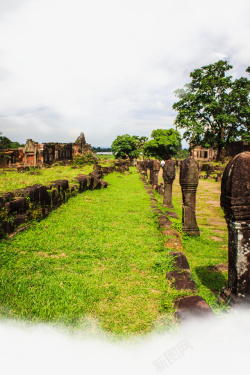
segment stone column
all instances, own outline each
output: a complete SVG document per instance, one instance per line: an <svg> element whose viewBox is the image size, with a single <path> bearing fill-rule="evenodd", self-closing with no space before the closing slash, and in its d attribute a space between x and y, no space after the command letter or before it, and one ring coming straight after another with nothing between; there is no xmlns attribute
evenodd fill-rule
<svg viewBox="0 0 250 375"><path fill-rule="evenodd" d="M178 159L178 173L180 173L181 163L180 159L179 161Z"/></svg>
<svg viewBox="0 0 250 375"><path fill-rule="evenodd" d="M147 161L142 161L141 164L141 171L143 175L147 178Z"/></svg>
<svg viewBox="0 0 250 375"><path fill-rule="evenodd" d="M148 164L148 168L150 172L149 175L149 183L152 184L153 184L153 160L149 160Z"/></svg>
<svg viewBox="0 0 250 375"><path fill-rule="evenodd" d="M164 191L163 207L175 208L174 207L172 203L172 185L176 175L175 168L175 164L174 160L170 159L171 160L166 160L163 169Z"/></svg>
<svg viewBox="0 0 250 375"><path fill-rule="evenodd" d="M198 163L198 170L199 176L200 176L202 169L202 163L200 160Z"/></svg>
<svg viewBox="0 0 250 375"><path fill-rule="evenodd" d="M182 211L182 224L183 226L182 231L190 235L195 236L199 236L200 234L196 219L195 209L196 205L196 193L199 180L198 175L198 169L196 164L193 159L190 157L186 159L181 163L180 172L180 183L182 191L183 206Z"/></svg>
<svg viewBox="0 0 250 375"><path fill-rule="evenodd" d="M158 176L160 169L161 164L160 164L159 160L155 159L153 162L153 189L157 189L156 188L158 184Z"/></svg>
<svg viewBox="0 0 250 375"><path fill-rule="evenodd" d="M229 260L228 267L228 287L223 289L221 296L232 298L232 302L240 302L250 300L250 152L244 152L235 156L228 164L225 170L222 178L221 193L221 206L224 212L228 227L228 256Z"/></svg>

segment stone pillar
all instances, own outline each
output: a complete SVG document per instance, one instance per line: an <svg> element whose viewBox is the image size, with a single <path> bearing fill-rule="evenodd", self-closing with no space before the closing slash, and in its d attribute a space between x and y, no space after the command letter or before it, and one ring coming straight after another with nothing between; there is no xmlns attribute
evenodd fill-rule
<svg viewBox="0 0 250 375"><path fill-rule="evenodd" d="M175 168L175 163L171 158L170 160L166 160L163 169L164 191L163 207L175 208L174 207L172 203L172 185L176 175Z"/></svg>
<svg viewBox="0 0 250 375"><path fill-rule="evenodd" d="M178 159L178 173L180 173L181 163L180 159L179 161Z"/></svg>
<svg viewBox="0 0 250 375"><path fill-rule="evenodd" d="M150 172L149 175L149 183L152 184L153 184L153 160L149 160L148 163L148 168Z"/></svg>
<svg viewBox="0 0 250 375"><path fill-rule="evenodd" d="M198 169L199 177L201 175L202 167L202 163L200 160L198 163Z"/></svg>
<svg viewBox="0 0 250 375"><path fill-rule="evenodd" d="M228 227L228 256L229 260L228 267L228 287L223 289L221 296L231 297L234 302L250 301L250 152L244 152L235 156L227 165L222 178L221 193L221 206L224 212Z"/></svg>
<svg viewBox="0 0 250 375"><path fill-rule="evenodd" d="M147 178L147 161L142 161L141 164L141 170L143 175Z"/></svg>
<svg viewBox="0 0 250 375"><path fill-rule="evenodd" d="M155 159L153 162L153 189L157 189L156 188L158 184L158 176L160 169L161 165L159 161L160 160Z"/></svg>
<svg viewBox="0 0 250 375"><path fill-rule="evenodd" d="M182 191L183 206L182 211L182 224L183 226L182 231L190 235L195 236L199 236L200 234L196 219L195 209L196 205L196 192L199 180L198 175L198 169L196 164L193 159L190 157L186 159L181 163L180 174L180 183Z"/></svg>

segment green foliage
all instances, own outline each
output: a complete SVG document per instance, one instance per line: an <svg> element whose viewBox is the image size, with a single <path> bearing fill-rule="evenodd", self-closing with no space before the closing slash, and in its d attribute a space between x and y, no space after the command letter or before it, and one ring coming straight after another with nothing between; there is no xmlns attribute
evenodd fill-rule
<svg viewBox="0 0 250 375"><path fill-rule="evenodd" d="M83 166L87 164L88 165L94 164L96 162L96 158L92 152L90 151L89 151L82 155L78 155L74 156L73 161L73 165L78 166Z"/></svg>
<svg viewBox="0 0 250 375"><path fill-rule="evenodd" d="M18 142L13 142L8 138L4 136L2 136L0 135L0 145L0 149L12 149L17 148L21 146ZM1 134L3 133L0 133Z"/></svg>
<svg viewBox="0 0 250 375"><path fill-rule="evenodd" d="M111 148L99 147L93 147L92 145L92 151L96 153L97 152L111 152Z"/></svg>
<svg viewBox="0 0 250 375"><path fill-rule="evenodd" d="M231 76L226 76L226 72L233 67L226 62L221 60L213 64L197 69L189 74L192 79L191 83L185 85L183 89L175 90L175 94L180 100L172 106L178 113L175 122L177 128L186 129L184 133L184 138L192 143L193 146L200 145L204 147L216 147L218 151L217 161L224 156L226 146L236 139L246 139L250 128L250 100L249 96L250 88L250 81L246 78L242 77L233 81Z"/></svg>
<svg viewBox="0 0 250 375"><path fill-rule="evenodd" d="M111 146L111 150L113 154L114 154L116 158L120 158L125 159L129 157L131 161L133 158L138 158L140 153L139 146L140 141L138 136L131 136L127 134L124 135L120 136L119 136L114 140Z"/></svg>
<svg viewBox="0 0 250 375"><path fill-rule="evenodd" d="M176 154L178 149L180 149L181 145L181 136L178 131L171 128L172 129L161 129L153 130L151 136L152 139L145 143L144 150L144 154L147 156L151 156L159 159L166 160L170 158Z"/></svg>
<svg viewBox="0 0 250 375"><path fill-rule="evenodd" d="M185 159L189 157L190 156L190 152L186 149L179 149L176 154L175 157L178 159Z"/></svg>

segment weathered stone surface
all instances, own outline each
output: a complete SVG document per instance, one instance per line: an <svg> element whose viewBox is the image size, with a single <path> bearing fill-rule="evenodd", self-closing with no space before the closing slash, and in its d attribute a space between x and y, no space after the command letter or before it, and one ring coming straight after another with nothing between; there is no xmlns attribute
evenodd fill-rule
<svg viewBox="0 0 250 375"><path fill-rule="evenodd" d="M187 271L171 271L166 274L166 278L169 279L173 279L173 283L176 289L179 290L191 290L197 292L197 290L194 282L192 281L190 277L190 273Z"/></svg>
<svg viewBox="0 0 250 375"><path fill-rule="evenodd" d="M169 211L165 211L165 214L170 217L174 218L178 218L178 214L175 212Z"/></svg>
<svg viewBox="0 0 250 375"><path fill-rule="evenodd" d="M180 183L182 191L183 206L182 213L182 219L183 231L190 235L197 236L201 235L200 234L196 219L195 209L196 205L196 192L199 180L198 175L198 169L193 159L189 157L182 162L180 172Z"/></svg>
<svg viewBox="0 0 250 375"><path fill-rule="evenodd" d="M202 169L202 164L203 164L200 160L197 165L198 165L198 172L199 176L200 176Z"/></svg>
<svg viewBox="0 0 250 375"><path fill-rule="evenodd" d="M162 183L159 185L157 185L155 190L161 195L164 195L164 186Z"/></svg>
<svg viewBox="0 0 250 375"><path fill-rule="evenodd" d="M19 214L25 213L24 212L29 209L29 203L27 199L22 197L20 198L18 198L5 204L5 207L9 215L14 213Z"/></svg>
<svg viewBox="0 0 250 375"><path fill-rule="evenodd" d="M181 270L185 269L190 271L190 267L185 254L183 252L179 251L173 251L175 252L171 252L168 254L174 258L174 263L176 268Z"/></svg>
<svg viewBox="0 0 250 375"><path fill-rule="evenodd" d="M174 229L165 229L162 233L162 234L170 236L175 236L177 238L181 238L180 233Z"/></svg>
<svg viewBox="0 0 250 375"><path fill-rule="evenodd" d="M178 238L168 238L165 243L164 246L165 247L171 249L179 250L183 250L183 248L181 240Z"/></svg>
<svg viewBox="0 0 250 375"><path fill-rule="evenodd" d="M160 160L155 159L153 162L153 187L155 190L158 184L158 176L160 169L161 165L159 161Z"/></svg>
<svg viewBox="0 0 250 375"><path fill-rule="evenodd" d="M153 173L154 175L153 168L153 160L148 160L147 163L147 167L149 170L149 183L152 184L153 184Z"/></svg>
<svg viewBox="0 0 250 375"><path fill-rule="evenodd" d="M250 294L250 152L244 152L234 157L227 165L223 175L221 189L221 206L224 212L228 227L228 257L229 261L228 270L228 290L236 296Z"/></svg>
<svg viewBox="0 0 250 375"><path fill-rule="evenodd" d="M163 206L171 208L175 208L174 207L172 203L172 185L176 175L175 168L175 163L173 159L169 159L171 160L166 160L163 169L164 191Z"/></svg>
<svg viewBox="0 0 250 375"><path fill-rule="evenodd" d="M210 307L203 298L198 295L194 295L196 296L186 296L181 298L175 302L175 307L179 307L178 308L175 314L177 318L181 320L185 319L185 320L191 316L200 317L211 316L213 313L211 308Z"/></svg>

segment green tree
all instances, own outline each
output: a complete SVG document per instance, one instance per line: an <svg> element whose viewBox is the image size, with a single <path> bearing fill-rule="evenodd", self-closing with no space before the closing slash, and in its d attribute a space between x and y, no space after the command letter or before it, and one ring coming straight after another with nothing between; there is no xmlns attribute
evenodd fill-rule
<svg viewBox="0 0 250 375"><path fill-rule="evenodd" d="M20 142L13 142L8 138L4 136L2 136L2 132L0 132L0 149L15 149L21 146L19 143Z"/></svg>
<svg viewBox="0 0 250 375"><path fill-rule="evenodd" d="M200 145L204 147L215 147L218 151L217 160L221 160L225 153L226 146L236 139L244 139L248 134L250 127L250 100L249 96L250 90L250 81L246 78L242 77L233 81L231 76L226 76L226 72L233 67L226 62L221 60L215 63L205 66L190 73L192 79L191 83L185 85L183 89L175 90L175 94L180 100L172 106L178 113L175 123L177 129L185 129L183 137L188 141L192 143L192 146ZM250 66L247 70L250 71Z"/></svg>
<svg viewBox="0 0 250 375"><path fill-rule="evenodd" d="M165 160L169 159L176 154L178 150L181 146L181 137L180 133L176 130L172 129L158 129L152 131L151 137L152 139L145 143L144 152L145 156L150 156L155 157L159 159Z"/></svg>
<svg viewBox="0 0 250 375"><path fill-rule="evenodd" d="M115 156L115 158L121 158L125 159L129 157L131 161L132 159L137 158L139 157L140 151L138 148L138 140L136 136L131 136L127 134L121 136L119 136L114 140L111 146L111 150L112 152Z"/></svg>
<svg viewBox="0 0 250 375"><path fill-rule="evenodd" d="M190 156L190 152L186 149L182 149L182 148L178 150L175 156L176 158L181 159L185 159L189 157Z"/></svg>

